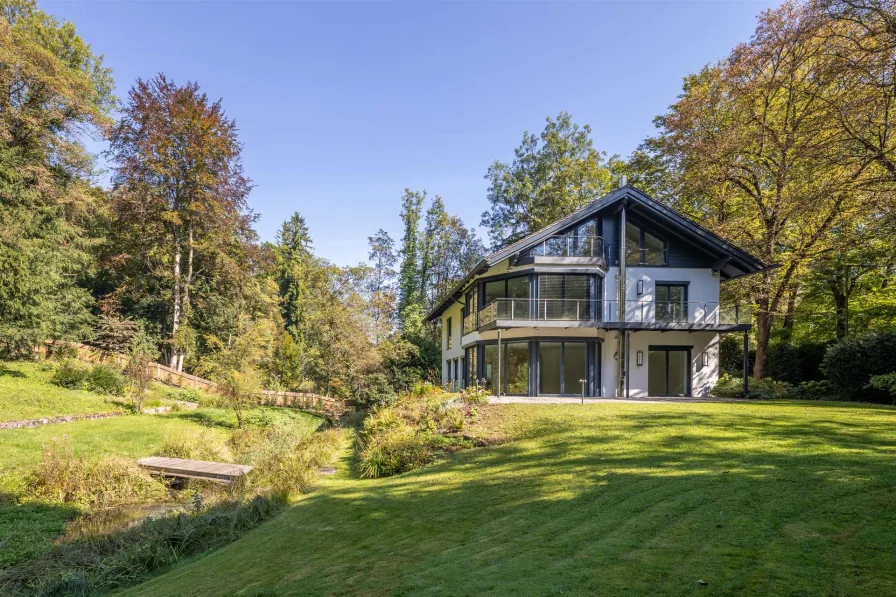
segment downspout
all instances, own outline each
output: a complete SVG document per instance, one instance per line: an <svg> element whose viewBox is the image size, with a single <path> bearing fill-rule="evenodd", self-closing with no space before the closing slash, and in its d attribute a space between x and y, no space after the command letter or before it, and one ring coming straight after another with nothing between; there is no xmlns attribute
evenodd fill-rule
<svg viewBox="0 0 896 597"><path fill-rule="evenodd" d="M497 360L496 383L496 395L499 399L501 395L502 380L501 373L501 357L502 353L501 334L501 330L499 327L497 330Z"/></svg>
<svg viewBox="0 0 896 597"><path fill-rule="evenodd" d="M625 251L626 211L625 201L623 202L620 214L619 259L618 300L618 321L624 324L625 318L626 275L627 277ZM617 368L617 377L618 383L617 396L627 395L626 389L627 385L628 369L626 343L627 333L622 328L617 334L618 351Z"/></svg>

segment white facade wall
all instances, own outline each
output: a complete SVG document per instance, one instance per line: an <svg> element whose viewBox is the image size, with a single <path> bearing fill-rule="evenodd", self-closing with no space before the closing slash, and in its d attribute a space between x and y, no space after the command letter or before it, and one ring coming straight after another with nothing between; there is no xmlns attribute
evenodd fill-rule
<svg viewBox="0 0 896 597"><path fill-rule="evenodd" d="M719 335L711 332L661 331L630 331L629 396L634 397L648 397L648 349L650 345L691 346L691 394L696 397L707 396L718 379L719 365ZM711 320L713 311L718 308L720 280L709 268L681 268L628 266L626 270L626 321L637 321L641 310L638 301L654 302L656 282L686 282L688 286L688 303L702 303L694 307L698 311L690 315ZM618 386L618 353L620 332L589 327L523 327L502 330L502 340L545 337L565 337L601 341L601 380L600 395L606 397L621 397ZM497 331L479 332L463 335L462 301L456 301L442 315L442 348L443 356L442 377L443 385L454 380L454 360L458 358L458 378L462 378L464 351L462 347L480 340L496 340ZM618 301L618 279L621 268L615 266L609 268L603 282L603 301ZM487 277L508 271L506 261L490 269ZM452 348L446 348L447 320L452 319ZM643 364L638 367L636 359L638 350L643 353ZM643 292L640 296L637 291L637 282L643 280ZM615 312L619 303L605 307L610 309ZM704 366L703 353L708 356ZM619 321L615 316L607 321Z"/></svg>
<svg viewBox="0 0 896 597"><path fill-rule="evenodd" d="M457 379L462 379L464 351L461 345L463 326L462 304L456 301L443 313L442 318L441 346L443 358L442 371L442 384L444 385L454 380L454 360L458 359ZM448 329L447 322L450 317L452 321L451 330L451 348L448 348Z"/></svg>
<svg viewBox="0 0 896 597"><path fill-rule="evenodd" d="M675 346L686 346L691 347L690 373L691 377L691 395L695 397L707 397L718 380L719 372L719 335L711 332L687 332L679 331L662 333L657 331L638 331L630 334L630 365L629 396L635 398L648 397L648 347L652 345ZM637 351L643 352L643 365L637 366ZM703 353L707 354L707 364L703 365Z"/></svg>

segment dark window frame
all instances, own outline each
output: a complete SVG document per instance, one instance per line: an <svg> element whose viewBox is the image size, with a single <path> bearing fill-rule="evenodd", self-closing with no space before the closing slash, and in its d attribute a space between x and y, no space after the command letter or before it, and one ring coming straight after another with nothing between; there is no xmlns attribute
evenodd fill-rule
<svg viewBox="0 0 896 597"><path fill-rule="evenodd" d="M452 347L452 326L453 324L452 317L448 317L446 320L446 350L450 350Z"/></svg>
<svg viewBox="0 0 896 597"><path fill-rule="evenodd" d="M686 391L683 397L691 397L693 393L693 364L692 359L694 347L691 345L648 345L648 363L649 361L649 352L665 352L665 377L664 386L667 393L662 397L675 397L680 396L668 394L669 380L669 352L686 352L687 371L686 382ZM650 372L648 368L648 388L649 386L649 378Z"/></svg>
<svg viewBox="0 0 896 597"><path fill-rule="evenodd" d="M661 237L652 231L647 230L641 225L634 222L627 221L625 226L631 226L638 229L639 243L639 258L638 263L630 263L626 258L626 267L669 267L669 241ZM663 259L663 264L647 264L645 259L647 250L645 234L649 234L663 243L663 247L662 253ZM622 236L626 244L628 243L628 234L627 230L622 230ZM627 257L627 250L624 256Z"/></svg>

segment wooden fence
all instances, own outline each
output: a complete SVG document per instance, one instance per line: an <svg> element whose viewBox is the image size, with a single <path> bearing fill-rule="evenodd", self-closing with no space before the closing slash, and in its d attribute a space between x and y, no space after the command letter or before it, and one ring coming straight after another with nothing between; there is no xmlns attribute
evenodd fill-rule
<svg viewBox="0 0 896 597"><path fill-rule="evenodd" d="M264 405L288 407L323 415L333 418L338 417L351 409L344 400L312 393L290 392L263 390L258 396L259 402ZM219 393L218 383L174 369L159 363L154 363L154 377L157 381L180 388L195 389L215 393ZM110 364L123 369L127 360L126 356L83 344L70 342L65 344L75 348L79 359L97 363ZM45 356L52 351L53 343L38 347L37 351Z"/></svg>

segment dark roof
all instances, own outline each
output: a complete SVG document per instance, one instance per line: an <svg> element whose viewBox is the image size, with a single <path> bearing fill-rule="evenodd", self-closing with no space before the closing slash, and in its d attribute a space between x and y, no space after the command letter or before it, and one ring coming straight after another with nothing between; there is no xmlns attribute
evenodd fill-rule
<svg viewBox="0 0 896 597"><path fill-rule="evenodd" d="M428 321L437 317L453 302L459 298L471 280L496 264L535 245L548 237L559 233L599 211L618 203L641 210L664 221L669 227L694 244L711 253L724 255L726 259L720 266L720 271L724 279L730 279L759 272L769 267L760 260L673 209L655 200L643 192L630 185L626 185L591 203L550 225L486 256L441 300L427 316Z"/></svg>

